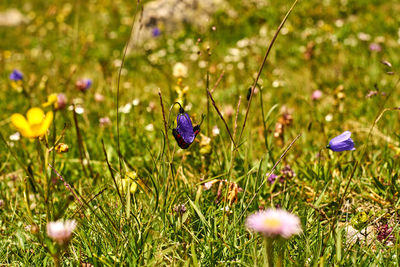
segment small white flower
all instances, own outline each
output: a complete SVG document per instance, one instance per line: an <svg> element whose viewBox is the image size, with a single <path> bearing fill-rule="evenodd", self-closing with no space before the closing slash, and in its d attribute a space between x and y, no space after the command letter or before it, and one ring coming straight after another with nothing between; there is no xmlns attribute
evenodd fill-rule
<svg viewBox="0 0 400 267"><path fill-rule="evenodd" d="M185 77L187 76L187 72L188 72L187 68L183 63L179 62L175 64L173 68L173 76L176 77Z"/></svg>
<svg viewBox="0 0 400 267"><path fill-rule="evenodd" d="M84 108L80 106L78 106L75 108L75 112L78 114L83 114L84 112Z"/></svg>
<svg viewBox="0 0 400 267"><path fill-rule="evenodd" d="M329 115L326 115L325 119L327 122L331 122L333 119L333 115L331 114L327 114Z"/></svg>
<svg viewBox="0 0 400 267"><path fill-rule="evenodd" d="M213 137L214 136L216 136L220 134L220 128L219 130L218 126L214 126L212 130Z"/></svg>
<svg viewBox="0 0 400 267"><path fill-rule="evenodd" d="M133 106L138 106L140 102L140 100L136 98L136 99L133 100L132 103Z"/></svg>
<svg viewBox="0 0 400 267"><path fill-rule="evenodd" d="M119 112L122 113L126 114L130 112L132 107L133 106L129 103L119 108Z"/></svg>
<svg viewBox="0 0 400 267"><path fill-rule="evenodd" d="M150 131L154 131L154 125L153 124L149 124L144 127L146 129L144 130Z"/></svg>
<svg viewBox="0 0 400 267"><path fill-rule="evenodd" d="M12 141L16 141L20 140L20 133L18 132L15 133L9 136L9 139Z"/></svg>

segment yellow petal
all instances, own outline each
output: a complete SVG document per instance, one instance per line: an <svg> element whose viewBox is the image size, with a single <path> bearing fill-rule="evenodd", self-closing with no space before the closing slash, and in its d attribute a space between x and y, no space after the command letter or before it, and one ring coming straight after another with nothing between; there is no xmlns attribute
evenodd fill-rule
<svg viewBox="0 0 400 267"><path fill-rule="evenodd" d="M30 138L32 134L31 131L29 123L27 121L24 116L21 115L16 113L11 116L11 122L24 137L28 137Z"/></svg>
<svg viewBox="0 0 400 267"><path fill-rule="evenodd" d="M11 121L13 125L17 128L28 128L29 126L29 125L24 116L23 116L20 114L16 113L11 116Z"/></svg>
<svg viewBox="0 0 400 267"><path fill-rule="evenodd" d="M28 110L27 115L28 123L32 125L36 124L40 124L43 121L44 113L40 108L35 107Z"/></svg>
<svg viewBox="0 0 400 267"><path fill-rule="evenodd" d="M36 133L37 136L41 136L45 135L52 122L53 118L53 113L52 111L48 111L44 119L37 132Z"/></svg>

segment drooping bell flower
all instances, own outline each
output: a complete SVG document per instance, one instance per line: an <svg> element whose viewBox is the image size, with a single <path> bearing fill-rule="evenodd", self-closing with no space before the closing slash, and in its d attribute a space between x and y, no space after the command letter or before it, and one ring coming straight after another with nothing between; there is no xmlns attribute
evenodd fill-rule
<svg viewBox="0 0 400 267"><path fill-rule="evenodd" d="M193 127L193 125L189 115L186 113L182 107L180 107L178 116L177 117L177 127L172 130L173 135L177 142L179 146L183 149L185 149L189 147L193 142L195 138L200 131L200 127L201 123L200 124Z"/></svg>
<svg viewBox="0 0 400 267"><path fill-rule="evenodd" d="M336 152L346 151L350 151L355 150L354 143L354 141L350 138L351 134L351 132L349 131L345 131L340 135L332 139L327 147L329 149Z"/></svg>
<svg viewBox="0 0 400 267"><path fill-rule="evenodd" d="M23 76L22 72L18 71L20 70L14 69L12 73L9 75L9 79L13 81L18 81L23 80Z"/></svg>

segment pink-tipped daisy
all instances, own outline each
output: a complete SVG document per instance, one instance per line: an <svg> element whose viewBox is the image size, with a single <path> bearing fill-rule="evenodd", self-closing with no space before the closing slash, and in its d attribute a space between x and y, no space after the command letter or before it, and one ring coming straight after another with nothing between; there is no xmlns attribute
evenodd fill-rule
<svg viewBox="0 0 400 267"><path fill-rule="evenodd" d="M258 212L249 216L246 221L247 228L255 232L258 232L265 236L270 237L276 237L280 236L287 239L294 235L298 234L302 232L300 221L298 217L284 210L280 209L269 209L267 210Z"/></svg>

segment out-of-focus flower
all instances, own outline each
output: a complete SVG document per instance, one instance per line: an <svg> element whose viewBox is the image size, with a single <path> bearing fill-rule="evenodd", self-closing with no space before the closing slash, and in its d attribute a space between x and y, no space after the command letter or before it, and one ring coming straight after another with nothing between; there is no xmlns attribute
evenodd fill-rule
<svg viewBox="0 0 400 267"><path fill-rule="evenodd" d="M133 104L129 103L123 106L118 109L120 113L122 113L126 114L130 112L132 107L132 105Z"/></svg>
<svg viewBox="0 0 400 267"><path fill-rule="evenodd" d="M147 131L154 131L154 125L153 124L149 124L147 125L143 128Z"/></svg>
<svg viewBox="0 0 400 267"><path fill-rule="evenodd" d="M234 110L233 106L231 105L227 105L223 110L223 112L224 116L228 119L232 117L233 116L235 111Z"/></svg>
<svg viewBox="0 0 400 267"><path fill-rule="evenodd" d="M21 134L25 137L32 138L36 138L45 135L47 131L50 126L53 119L53 112L49 111L45 116L43 110L37 107L35 107L28 110L27 114L27 118L20 114L16 113L11 116L11 122Z"/></svg>
<svg viewBox="0 0 400 267"><path fill-rule="evenodd" d="M103 95L99 93L95 93L94 98L96 102L103 102L105 99L104 95Z"/></svg>
<svg viewBox="0 0 400 267"><path fill-rule="evenodd" d="M42 107L46 107L56 104L58 99L57 96L57 94L53 93L54 94L50 94L47 98L47 102L43 103L42 106Z"/></svg>
<svg viewBox="0 0 400 267"><path fill-rule="evenodd" d="M9 139L12 141L16 141L20 140L20 134L21 133L17 132L15 133L11 135L10 135Z"/></svg>
<svg viewBox="0 0 400 267"><path fill-rule="evenodd" d="M182 78L187 76L188 71L186 66L183 63L179 62L173 66L173 76L178 78Z"/></svg>
<svg viewBox="0 0 400 267"><path fill-rule="evenodd" d="M257 212L251 215L247 218L246 223L247 228L255 232L257 232L267 237L282 237L287 239L294 235L300 234L302 230L299 218L295 215L281 209L267 209L269 210L261 211Z"/></svg>
<svg viewBox="0 0 400 267"><path fill-rule="evenodd" d="M215 125L212 129L212 135L215 136L219 135L220 133L220 128L219 130L218 126Z"/></svg>
<svg viewBox="0 0 400 267"><path fill-rule="evenodd" d="M59 153L64 153L68 152L69 148L70 147L66 144L64 143L60 143L56 145L55 148L56 152Z"/></svg>
<svg viewBox="0 0 400 267"><path fill-rule="evenodd" d="M181 106L184 106L185 99L187 94L189 90L189 87L183 84L182 79L183 78L178 78L177 83L177 84L174 88L177 94L177 98L176 98L175 102L177 102L181 104ZM179 108L177 105L174 107Z"/></svg>
<svg viewBox="0 0 400 267"><path fill-rule="evenodd" d="M351 134L351 132L349 131L345 131L345 132L338 136L332 139L327 147L329 149L336 152L347 151L355 150L354 143L354 141L350 138Z"/></svg>
<svg viewBox="0 0 400 267"><path fill-rule="evenodd" d="M55 108L58 110L64 109L66 107L67 103L67 98L65 94L61 93L60 92L57 96L57 102L55 104Z"/></svg>
<svg viewBox="0 0 400 267"><path fill-rule="evenodd" d="M140 100L136 98L136 99L133 100L132 103L133 106L138 106L140 102Z"/></svg>
<svg viewBox="0 0 400 267"><path fill-rule="evenodd" d="M388 244L393 244L395 240L395 238L392 232L393 230L393 228L388 226L388 224L383 224L377 227L377 239L381 242L385 242L385 244L390 245Z"/></svg>
<svg viewBox="0 0 400 267"><path fill-rule="evenodd" d="M77 225L76 221L74 220L66 220L68 221L63 221L49 222L47 225L47 234L51 239L55 241L60 245L67 244L71 238L72 237L72 233L76 227Z"/></svg>
<svg viewBox="0 0 400 267"><path fill-rule="evenodd" d="M90 79L86 79L86 78L84 79L80 79L76 81L76 85L75 83L77 89L83 92L87 91L91 86L92 84L92 80Z"/></svg>
<svg viewBox="0 0 400 267"><path fill-rule="evenodd" d="M103 117L99 119L100 126L102 127L106 127L110 125L111 125L111 121L109 117Z"/></svg>
<svg viewBox="0 0 400 267"><path fill-rule="evenodd" d="M273 184L278 177L279 176L273 173L268 177L267 181L272 184Z"/></svg>
<svg viewBox="0 0 400 267"><path fill-rule="evenodd" d="M146 109L147 112L154 112L154 111L156 107L156 106L155 102L151 101Z"/></svg>
<svg viewBox="0 0 400 267"><path fill-rule="evenodd" d="M382 48L380 44L376 43L371 43L369 46L369 50L373 52L381 52L382 50Z"/></svg>
<svg viewBox="0 0 400 267"><path fill-rule="evenodd" d="M290 179L296 176L295 172L294 172L290 166L290 165L286 164L284 168L282 168L281 173L282 178L286 179Z"/></svg>
<svg viewBox="0 0 400 267"><path fill-rule="evenodd" d="M186 204L177 204L179 205L175 205L173 209L173 211L177 213L177 215L182 216L187 210L186 206L184 205Z"/></svg>
<svg viewBox="0 0 400 267"><path fill-rule="evenodd" d="M202 134L201 133L200 148L200 154L205 155L210 154L212 149L211 144L211 139L208 137Z"/></svg>
<svg viewBox="0 0 400 267"><path fill-rule="evenodd" d="M325 119L327 122L331 122L333 119L333 115L332 114L328 114L325 116Z"/></svg>
<svg viewBox="0 0 400 267"><path fill-rule="evenodd" d="M311 98L314 102L315 101L319 100L322 96L323 95L322 92L323 91L317 90L313 91L312 94Z"/></svg>
<svg viewBox="0 0 400 267"><path fill-rule="evenodd" d="M161 35L161 30L157 27L156 27L152 29L152 35L153 37L157 37Z"/></svg>
<svg viewBox="0 0 400 267"><path fill-rule="evenodd" d="M367 95L366 94L366 98L370 98L378 94L378 91L369 91Z"/></svg>
<svg viewBox="0 0 400 267"><path fill-rule="evenodd" d="M85 109L81 106L79 105L75 107L75 113L79 114L83 114L85 111Z"/></svg>
<svg viewBox="0 0 400 267"><path fill-rule="evenodd" d="M19 81L23 80L23 73L16 69L15 68L9 76L9 79L13 81Z"/></svg>

